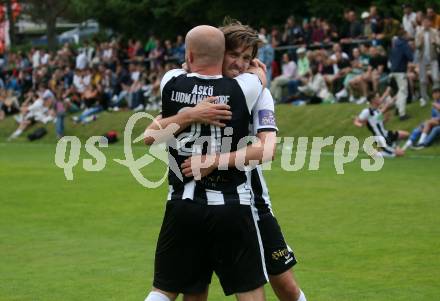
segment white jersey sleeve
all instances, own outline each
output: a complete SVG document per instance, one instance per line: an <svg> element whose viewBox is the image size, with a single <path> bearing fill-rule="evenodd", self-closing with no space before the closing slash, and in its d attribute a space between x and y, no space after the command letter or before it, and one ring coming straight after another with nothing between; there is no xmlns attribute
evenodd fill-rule
<svg viewBox="0 0 440 301"><path fill-rule="evenodd" d="M236 79L244 94L249 112L250 114L258 98L262 91L263 87L257 75L249 73L244 73L234 78Z"/></svg>
<svg viewBox="0 0 440 301"><path fill-rule="evenodd" d="M253 120L252 129L253 134L255 135L260 132L265 131L278 131L276 124L274 109L274 101L270 92L266 87L258 98L256 104L253 108L252 113Z"/></svg>
<svg viewBox="0 0 440 301"><path fill-rule="evenodd" d="M178 76L182 74L186 74L187 72L183 69L173 69L167 72L166 72L161 81L160 88L161 96L165 85L169 81L173 78Z"/></svg>
<svg viewBox="0 0 440 301"><path fill-rule="evenodd" d="M368 108L364 108L366 109L363 109L361 113L359 114L358 118L362 121L367 121L369 119L370 115L370 110Z"/></svg>

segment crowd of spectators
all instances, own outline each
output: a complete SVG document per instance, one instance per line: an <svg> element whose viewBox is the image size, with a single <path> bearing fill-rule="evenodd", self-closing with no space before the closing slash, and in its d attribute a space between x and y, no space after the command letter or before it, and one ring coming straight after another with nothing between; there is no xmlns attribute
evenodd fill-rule
<svg viewBox="0 0 440 301"><path fill-rule="evenodd" d="M259 35L264 44L257 57L267 66L268 85L276 103L291 103L296 105L343 102L348 101L363 105L371 92L380 92L391 86L394 91L395 105L401 120L407 119L406 104L411 101L419 101L421 106L426 106L429 100L428 91L439 84L440 17L430 5L425 11L414 12L410 5L404 5L399 21L388 14L383 14L374 6L358 15L354 9L346 9L338 27L322 18L298 19L292 16L288 17L283 27L259 28ZM64 136L64 117L74 112L73 122L84 124L96 120L99 113L106 110L117 111L123 108L138 111L160 108L160 79L166 71L184 63L185 49L183 36L178 36L173 40L162 40L152 34L145 42L137 39L86 42L78 49L67 43L56 52L48 52L43 49L33 49L28 52L9 53L0 60L0 121L7 115L14 115L19 126L9 139L15 139L30 125L36 122L55 122L58 137Z"/></svg>
<svg viewBox="0 0 440 301"><path fill-rule="evenodd" d="M78 113L72 119L77 123L87 123L96 119L99 113L105 110L117 111L122 107L137 111L148 109L155 110L159 108L159 91L160 79L166 71L183 63L185 50L182 36L178 36L175 42L167 40L163 43L153 36L144 44L139 40L129 40L124 43L119 41L84 43L81 48L76 49L67 43L56 52L51 53L44 50L34 48L28 53L10 53L0 61L0 67L3 75L0 79L0 121L8 115L13 115L19 126L9 139L17 138L26 128L36 122L46 123L55 121L58 137L64 136L64 118L69 113Z"/></svg>
<svg viewBox="0 0 440 301"><path fill-rule="evenodd" d="M339 28L333 26L326 21L318 18L303 21L299 25L293 16L288 18L282 33L276 27L268 34L265 28L260 28L260 35L267 43L264 48L285 49L281 55L280 63L273 59L271 65L271 89L277 102L289 102L298 98L320 102L332 102L344 99L361 104L366 102L368 92L384 89L391 79L403 90L403 78L408 79L406 92L401 91L401 98L410 97L410 101L417 98L423 106L428 99L428 82L438 83L438 50L440 46L440 16L430 6L424 11L413 12L411 6L405 4L402 8L402 17L400 21L387 14L381 15L375 6L371 6L369 10L362 13L360 20L354 10L348 9L344 11L344 17ZM259 58L264 62L271 61L267 57L269 51L265 49ZM394 52L403 60L395 60ZM403 108L400 117L406 118ZM320 100L314 98L321 93ZM312 69L318 69L315 74ZM419 89L414 88L419 84Z"/></svg>
<svg viewBox="0 0 440 301"><path fill-rule="evenodd" d="M298 23L292 15L287 19L283 32L274 27L269 33L265 28L260 28L260 35L265 44L259 56L260 60L266 63L272 61L270 65L269 85L274 99L277 103L290 103L297 105L324 103L351 102L361 105L367 102L371 95L381 94L385 91L391 91L393 105L400 120L404 121L410 117L406 112L406 105L410 102L419 102L421 106L426 106L431 98L428 91L433 91L440 87L439 71L440 51L440 14L437 14L432 6L428 6L425 11L414 12L410 5L403 5L401 20L396 19L388 14L381 14L375 5L368 10L361 13L359 18L353 9L345 9L342 24L338 29L323 19L315 18ZM440 133L440 128L435 128L436 122L431 120L430 127L422 124L426 131L433 129ZM278 63L275 50L281 50ZM435 98L432 106L438 106ZM432 118L438 121L434 114Z"/></svg>

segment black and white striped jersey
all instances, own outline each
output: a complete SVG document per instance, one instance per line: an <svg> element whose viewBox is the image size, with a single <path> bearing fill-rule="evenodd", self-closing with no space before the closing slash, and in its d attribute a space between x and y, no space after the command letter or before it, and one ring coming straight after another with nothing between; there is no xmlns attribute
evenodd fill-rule
<svg viewBox="0 0 440 301"><path fill-rule="evenodd" d="M254 136L261 132L268 131L278 131L275 118L274 109L274 101L270 92L268 89L264 89L252 111L252 117L250 127L250 135ZM247 172L248 182L253 192L253 204L259 216L269 213L273 214L271 204L268 188L264 177L261 165L259 165Z"/></svg>
<svg viewBox="0 0 440 301"><path fill-rule="evenodd" d="M384 116L382 112L378 109L369 107L362 110L358 117L362 121L367 121L367 126L371 133L376 137L376 141L378 145L383 150L383 155L388 156L394 156L395 152L395 146L394 142L389 140L390 132L384 128Z"/></svg>
<svg viewBox="0 0 440 301"><path fill-rule="evenodd" d="M388 133L388 132L385 128L383 123L384 119L384 115L383 114L379 109L373 108L369 107L371 108L367 108L363 109L359 115L359 119L362 121L367 121L367 126L374 136L380 136L387 137Z"/></svg>
<svg viewBox="0 0 440 301"><path fill-rule="evenodd" d="M226 153L236 151L241 139L247 137L252 110L262 90L262 85L256 75L245 73L233 79L217 76L207 76L194 73L187 73L179 68L166 73L161 81L162 109L162 114L164 118L175 115L184 110L195 105L210 95L218 97L218 103L224 103L230 106L232 114L232 119L226 122L226 127L222 128L211 125L193 124L182 131L175 136L175 145L168 145L169 154L175 161L179 167L190 156L199 154L216 153ZM226 170L217 170L199 181L175 174L170 168L168 178L170 187L168 200L188 199L210 205L239 204L251 204L252 193L248 185L245 171L241 171L236 168L230 168Z"/></svg>

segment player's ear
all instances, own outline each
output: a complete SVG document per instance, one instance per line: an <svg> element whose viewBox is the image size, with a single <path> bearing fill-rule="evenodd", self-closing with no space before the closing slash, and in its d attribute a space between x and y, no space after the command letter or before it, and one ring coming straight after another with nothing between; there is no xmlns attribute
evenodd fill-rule
<svg viewBox="0 0 440 301"><path fill-rule="evenodd" d="M192 51L189 50L188 52L188 56L187 57L188 63L192 64L194 60L194 56Z"/></svg>

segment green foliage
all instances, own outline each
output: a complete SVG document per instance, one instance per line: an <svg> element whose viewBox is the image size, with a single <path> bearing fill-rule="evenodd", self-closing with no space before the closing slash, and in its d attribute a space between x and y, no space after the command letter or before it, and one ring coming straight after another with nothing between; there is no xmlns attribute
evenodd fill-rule
<svg viewBox="0 0 440 301"><path fill-rule="evenodd" d="M275 5L263 0L251 0L227 2L219 0L206 1L200 0L144 0L140 1L112 0L93 1L83 0L72 0L71 10L84 19L91 18L98 19L102 24L128 36L146 37L151 31L162 37L174 37L178 34L183 34L193 26L203 24L220 25L225 16L230 16L243 22L258 27L264 25L282 24L287 16L291 14L300 14L304 11L305 5L300 3L286 0L277 0Z"/></svg>
<svg viewBox="0 0 440 301"><path fill-rule="evenodd" d="M26 53L30 51L32 47L32 46L30 42L23 44L15 45L12 47L11 47L10 51L16 53L20 51Z"/></svg>
<svg viewBox="0 0 440 301"><path fill-rule="evenodd" d="M225 16L229 16L254 27L278 25L284 24L286 17L293 14L299 18L315 16L325 18L337 24L341 21L343 10L347 8L353 8L359 13L368 9L371 4L379 6L379 11L392 14L400 19L402 12L401 5L405 3L412 3L415 9L424 9L426 5L430 3L435 4L439 0L377 0L373 1L353 0L348 4L338 0L330 0L326 1L318 0L300 1L278 0L268 2L264 0L251 0L233 1L213 0L209 1L199 0L103 0L99 1L79 0L71 0L71 12L76 12L76 15L83 19L92 18L98 19L102 24L128 36L133 36L144 38L154 31L158 36L170 38L184 33L193 26L203 24L220 25Z"/></svg>
<svg viewBox="0 0 440 301"><path fill-rule="evenodd" d="M96 19L105 27L111 28L127 37L135 37L144 40L152 33L162 38L173 38L180 34L185 34L193 25L208 24L216 26L221 24L226 15L257 28L263 26L270 27L274 25L282 26L289 15L293 15L299 18L323 17L337 24L341 21L343 10L349 6L359 12L367 10L370 4L376 4L381 12L391 13L399 19L402 13L401 5L405 3L412 3L415 9L424 9L427 4L439 4L437 0L376 0L372 1L352 0L349 4L338 0L330 0L326 1L318 0L301 1L279 0L268 2L264 0L249 0L235 1L213 0L209 1L203 0L102 0L98 1L82 0L29 0L30 8L28 12L37 20L47 21L61 15L70 20L83 21L90 19Z"/></svg>

